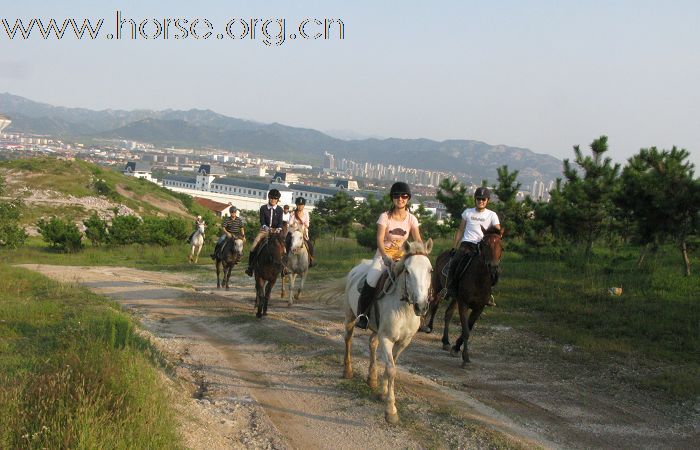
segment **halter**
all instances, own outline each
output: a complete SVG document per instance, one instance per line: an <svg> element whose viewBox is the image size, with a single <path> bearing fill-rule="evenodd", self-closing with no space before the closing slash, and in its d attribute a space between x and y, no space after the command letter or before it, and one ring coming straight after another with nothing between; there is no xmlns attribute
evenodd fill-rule
<svg viewBox="0 0 700 450"><path fill-rule="evenodd" d="M389 275L388 277L391 282L388 286L386 282L383 289L384 295L393 292L397 284L396 282L398 278L405 270L405 263L407 259L413 256L420 255L427 257L429 255L425 252L417 252L415 253L411 253L407 255L403 258L404 265L402 267L395 275L391 269L388 273ZM408 288L407 277L404 277L403 289L403 293L399 301L404 301L414 306L416 302L411 300L408 294Z"/></svg>
<svg viewBox="0 0 700 450"><path fill-rule="evenodd" d="M482 255L483 251L483 247L486 237L490 236L494 236L498 237L499 241L503 239L502 238L499 234L495 233L491 233L489 234L484 236L481 241L479 241L477 248L477 254L474 256L478 256ZM498 264L494 265L489 264L484 261L486 266L490 269L494 269L493 268L497 269L500 265L500 261L499 259Z"/></svg>

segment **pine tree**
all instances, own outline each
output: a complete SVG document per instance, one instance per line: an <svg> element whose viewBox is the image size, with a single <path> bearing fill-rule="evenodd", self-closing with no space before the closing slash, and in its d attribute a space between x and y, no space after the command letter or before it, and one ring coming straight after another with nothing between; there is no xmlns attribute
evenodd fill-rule
<svg viewBox="0 0 700 450"><path fill-rule="evenodd" d="M606 221L613 215L613 204L611 200L620 167L619 163L613 165L610 158L603 156L608 150L606 135L592 141L591 146L592 156L584 156L578 145L574 147L575 157L575 163L581 171L581 175L571 164L568 159L564 159L564 174L566 182L561 191L564 201L561 219L562 230L571 238L585 244L585 252L586 256L590 255L593 242L602 230Z"/></svg>
<svg viewBox="0 0 700 450"><path fill-rule="evenodd" d="M467 187L456 181L445 178L440 183L437 192L436 197L445 207L451 218L451 227L456 228L461 223L461 215L465 208L470 205L470 198L467 194Z"/></svg>
<svg viewBox="0 0 700 450"><path fill-rule="evenodd" d="M615 196L615 202L621 210L624 217L634 224L635 237L644 247L638 263L643 261L645 251L650 248L654 251L661 243L673 241L678 244L684 261L686 274L690 276L690 263L687 252L687 240L689 235L698 233L700 200L700 181L694 178L694 165L686 161L690 153L683 149L678 149L674 146L670 151L666 150L659 151L656 147L641 149L639 153L628 160L628 164L622 172L620 187Z"/></svg>

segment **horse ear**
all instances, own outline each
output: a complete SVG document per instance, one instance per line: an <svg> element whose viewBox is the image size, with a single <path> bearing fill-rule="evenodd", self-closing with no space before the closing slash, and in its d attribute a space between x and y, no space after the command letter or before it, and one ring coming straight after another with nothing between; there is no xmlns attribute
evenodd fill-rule
<svg viewBox="0 0 700 450"><path fill-rule="evenodd" d="M502 225L500 228L500 236L503 237L504 235L505 229Z"/></svg>
<svg viewBox="0 0 700 450"><path fill-rule="evenodd" d="M403 253L410 253L411 249L410 244L407 239L403 245Z"/></svg>
<svg viewBox="0 0 700 450"><path fill-rule="evenodd" d="M481 230L483 235L486 235L487 234L487 230L482 226L484 225L480 225Z"/></svg>
<svg viewBox="0 0 700 450"><path fill-rule="evenodd" d="M426 253L430 253L433 247L433 242L432 238L430 238L425 245L425 247Z"/></svg>

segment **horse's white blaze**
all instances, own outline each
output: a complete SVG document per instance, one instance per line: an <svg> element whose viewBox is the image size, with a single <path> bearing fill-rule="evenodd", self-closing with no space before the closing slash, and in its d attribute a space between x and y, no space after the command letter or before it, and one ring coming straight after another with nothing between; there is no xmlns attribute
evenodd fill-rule
<svg viewBox="0 0 700 450"><path fill-rule="evenodd" d="M376 336L386 368L382 384L385 401L385 419L394 424L398 419L395 405L394 384L396 373L396 359L408 345L420 326L420 314L424 313L428 308L432 267L429 259L426 255L432 248L432 239L425 243L405 243L406 257L397 263L393 269L396 275L396 289L391 289L378 302L380 319L378 329L373 332L372 342ZM346 337L345 376L351 376L351 342L359 297L358 286L371 266L371 261L365 260L352 269L348 276L345 289L346 317L345 321ZM375 354L370 347L370 373L369 380L370 386L376 385L376 362L373 358Z"/></svg>

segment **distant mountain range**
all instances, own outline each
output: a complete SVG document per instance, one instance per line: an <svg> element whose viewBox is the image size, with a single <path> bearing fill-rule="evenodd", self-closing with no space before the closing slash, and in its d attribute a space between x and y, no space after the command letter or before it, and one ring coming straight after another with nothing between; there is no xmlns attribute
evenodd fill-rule
<svg viewBox="0 0 700 450"><path fill-rule="evenodd" d="M6 93L0 95L0 113L8 116L13 122L6 130L76 139L121 139L141 141L161 146L203 148L210 147L238 151L249 151L268 158L320 165L325 151L334 154L337 160L344 158L360 162L382 163L460 174L478 184L483 178L495 183L497 168L504 165L520 172L518 179L525 187L535 180L551 180L561 176L563 163L553 156L535 153L529 149L490 144L471 140L448 140L439 142L427 139L337 139L316 130L286 126L277 123L267 124L224 116L209 110L138 110L128 111L111 109L99 111L80 108L57 107Z"/></svg>

